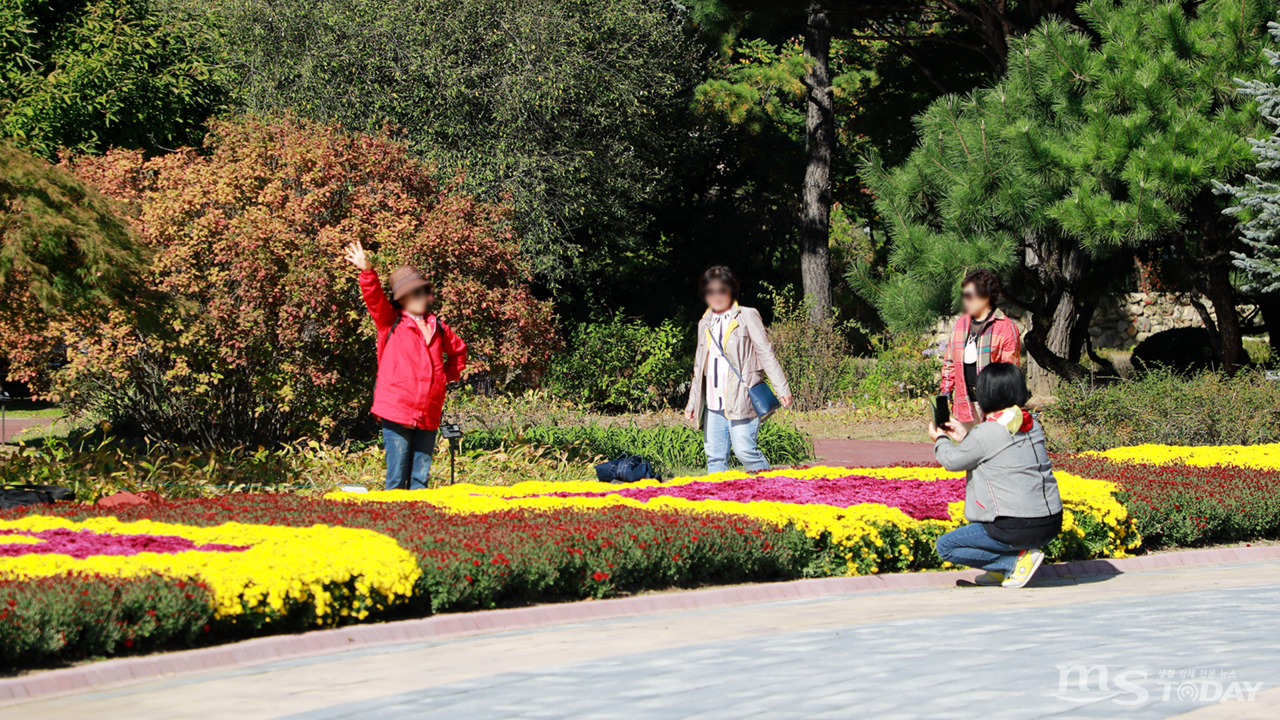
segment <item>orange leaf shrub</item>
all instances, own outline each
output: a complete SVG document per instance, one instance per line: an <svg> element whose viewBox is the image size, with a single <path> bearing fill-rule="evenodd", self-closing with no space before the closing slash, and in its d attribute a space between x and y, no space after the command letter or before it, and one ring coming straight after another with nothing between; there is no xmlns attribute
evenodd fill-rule
<svg viewBox="0 0 1280 720"><path fill-rule="evenodd" d="M382 276L401 263L415 263L438 285L439 312L471 346L469 371L489 373L501 380L540 375L556 342L552 307L532 295L505 207L482 203L435 179L432 168L410 155L404 145L385 136L346 133L337 127L293 118L248 118L214 122L203 153L188 149L146 160L140 152L117 150L100 157L77 157L67 163L77 174L123 205L139 238L151 252L149 283L167 298L155 327L142 327L118 311L89 323L82 317L52 318L45 334L67 343L69 366L57 374L54 391L66 401L137 422L151 436L204 445L270 443L300 436L322 436L368 409L376 371L374 329L360 299L354 270L339 253L353 239L366 243ZM37 367L19 368L31 377Z"/></svg>

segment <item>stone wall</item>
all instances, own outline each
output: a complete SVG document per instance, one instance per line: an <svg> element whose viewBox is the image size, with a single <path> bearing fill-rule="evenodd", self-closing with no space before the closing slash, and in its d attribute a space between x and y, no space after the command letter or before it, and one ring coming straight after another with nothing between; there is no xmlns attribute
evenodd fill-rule
<svg viewBox="0 0 1280 720"><path fill-rule="evenodd" d="M1169 329L1194 326L1202 327L1203 323L1197 311L1188 304L1181 302L1178 296L1160 293L1133 293L1120 297L1115 305L1097 309L1090 322L1089 330L1095 350L1105 348L1128 350L1154 333ZM943 350L956 318L952 316L940 319L933 330L930 345L939 353ZM1002 308L1025 333L1027 327L1026 318L1015 308Z"/></svg>
<svg viewBox="0 0 1280 720"><path fill-rule="evenodd" d="M1154 333L1174 328L1191 327L1203 327L1204 323L1196 309L1182 301L1177 296L1160 293L1132 293L1121 298L1119 303L1112 307L1097 309L1090 323L1089 330L1095 349L1102 348L1130 349ZM1210 314L1216 317L1210 305Z"/></svg>

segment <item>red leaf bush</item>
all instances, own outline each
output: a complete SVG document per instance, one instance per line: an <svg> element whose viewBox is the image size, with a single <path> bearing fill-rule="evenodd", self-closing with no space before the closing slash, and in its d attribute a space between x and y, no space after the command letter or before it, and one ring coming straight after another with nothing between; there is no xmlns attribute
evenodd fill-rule
<svg viewBox="0 0 1280 720"><path fill-rule="evenodd" d="M69 366L58 374L53 394L65 402L136 420L148 435L206 446L222 443L270 445L291 438L324 436L343 420L357 417L369 403L376 367L373 327L359 298L355 272L339 254L343 245L358 239L374 249L375 264L384 275L403 262L417 265L438 284L439 311L471 346L470 368L504 380L541 373L556 343L552 307L532 295L505 207L482 203L435 179L434 169L411 156L404 145L384 136L344 133L339 127L292 119L244 118L214 122L203 152L187 149L146 160L140 152L117 150L103 156L73 158L66 163L76 174L119 203L151 259L144 281L163 299L154 318L107 308L96 316L52 317L37 334L29 322L9 333L15 380L39 377L51 339L67 344Z"/></svg>

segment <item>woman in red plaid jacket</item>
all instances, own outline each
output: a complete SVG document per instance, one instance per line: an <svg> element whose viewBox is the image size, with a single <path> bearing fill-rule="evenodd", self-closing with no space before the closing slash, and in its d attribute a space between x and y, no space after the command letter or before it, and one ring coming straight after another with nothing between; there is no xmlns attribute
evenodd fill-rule
<svg viewBox="0 0 1280 720"><path fill-rule="evenodd" d="M983 415L976 398L977 376L990 363L1009 363L1019 366L1021 349L1019 328L995 306L1000 290L999 282L994 274L984 269L974 269L967 274L962 284L962 296L964 312L957 320L951 338L943 355L943 366L940 393L951 396L953 417L968 429L983 419Z"/></svg>

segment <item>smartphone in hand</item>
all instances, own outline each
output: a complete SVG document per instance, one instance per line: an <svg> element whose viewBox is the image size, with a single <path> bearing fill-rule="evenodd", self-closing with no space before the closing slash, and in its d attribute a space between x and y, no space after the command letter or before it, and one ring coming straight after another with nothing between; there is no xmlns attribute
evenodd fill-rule
<svg viewBox="0 0 1280 720"><path fill-rule="evenodd" d="M934 422L935 426L941 429L945 429L945 425L949 422L951 418L949 402L949 397L945 395L939 395L935 397L933 406L934 414Z"/></svg>

